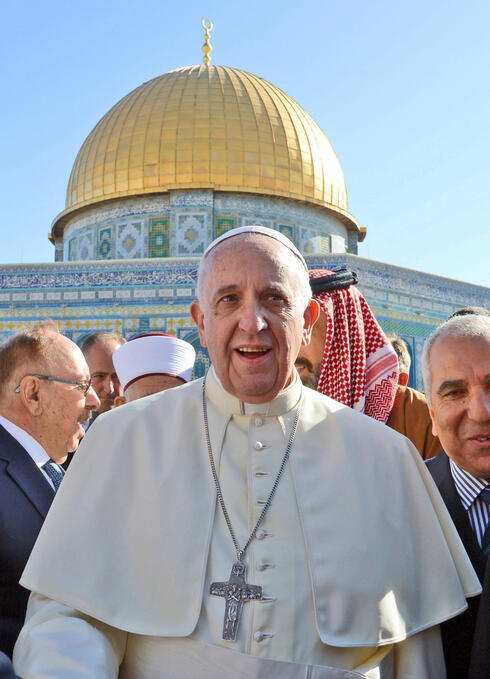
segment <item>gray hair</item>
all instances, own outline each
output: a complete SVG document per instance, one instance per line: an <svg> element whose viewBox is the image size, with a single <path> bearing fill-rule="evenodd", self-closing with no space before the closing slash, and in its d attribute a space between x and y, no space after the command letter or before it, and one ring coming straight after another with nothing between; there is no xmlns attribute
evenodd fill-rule
<svg viewBox="0 0 490 679"><path fill-rule="evenodd" d="M490 316L469 314L467 315L455 316L450 318L435 329L425 342L422 354L422 371L426 397L430 406L431 404L431 383L430 356L431 350L436 340L448 336L460 338L469 337L481 337L490 341Z"/></svg>
<svg viewBox="0 0 490 679"><path fill-rule="evenodd" d="M284 245L281 246L286 250L291 253L292 258L296 262L300 280L297 295L302 298L303 309L305 310L312 297L308 272L305 268L304 263L295 255L293 251ZM203 285L204 273L207 260L214 255L219 245L211 250L201 258L198 270L197 285L197 298L200 304L202 304L203 298ZM257 235L261 235L267 238L268 236L258 233L249 232L235 235L250 240Z"/></svg>

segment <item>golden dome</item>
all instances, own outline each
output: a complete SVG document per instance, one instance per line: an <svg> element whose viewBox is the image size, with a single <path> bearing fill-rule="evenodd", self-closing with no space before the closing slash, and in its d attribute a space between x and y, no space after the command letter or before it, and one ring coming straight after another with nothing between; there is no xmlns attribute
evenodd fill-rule
<svg viewBox="0 0 490 679"><path fill-rule="evenodd" d="M67 190L66 208L53 223L53 236L61 236L68 216L82 208L108 200L180 189L210 188L216 191L243 192L284 197L308 202L333 210L347 226L359 232L359 225L347 211L347 194L342 170L334 150L323 132L305 110L281 90L259 77L233 68L205 65L186 67L169 72L141 85L118 102L100 121L85 140L74 163Z"/></svg>

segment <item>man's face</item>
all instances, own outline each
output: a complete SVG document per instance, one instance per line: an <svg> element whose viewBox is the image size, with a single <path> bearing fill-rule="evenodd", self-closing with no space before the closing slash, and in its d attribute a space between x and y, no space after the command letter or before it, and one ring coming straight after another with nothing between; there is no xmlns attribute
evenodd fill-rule
<svg viewBox="0 0 490 679"><path fill-rule="evenodd" d="M315 390L317 389L323 358L325 341L327 316L321 308L320 310L319 317L313 328L311 342L307 345L301 347L300 351L295 363L296 368L304 385Z"/></svg>
<svg viewBox="0 0 490 679"><path fill-rule="evenodd" d="M109 340L102 342L97 342L89 348L85 356L87 363L89 367L94 389L100 401L99 413L106 412L114 407L114 399L118 396L123 396L123 391L113 365L112 355L120 345L116 340Z"/></svg>
<svg viewBox="0 0 490 679"><path fill-rule="evenodd" d="M215 370L224 388L241 400L252 403L260 403L270 401L291 382L294 372L294 361L301 346L309 342L312 325L316 319L318 306L313 301L304 312L298 291L300 286L299 261L288 249L267 236L257 236L250 238L235 236L219 245L209 255L203 275L202 304L194 302L190 310L200 332L201 344L207 347Z"/></svg>
<svg viewBox="0 0 490 679"><path fill-rule="evenodd" d="M92 387L85 396L83 390L77 386L54 381L50 382L44 380L40 380L42 411L39 417L39 426L40 442L53 460L63 462L68 453L76 450L85 432L81 423L90 420L91 412L99 407L99 401ZM89 370L83 355L75 343L61 335L55 335L48 365L49 374L54 377L82 382L87 382L90 376Z"/></svg>
<svg viewBox="0 0 490 679"><path fill-rule="evenodd" d="M432 404L430 408L434 435L438 436L445 451L452 460L462 468L477 477L490 479L490 338L476 337L456 337L444 336L434 341L430 353L431 389Z"/></svg>

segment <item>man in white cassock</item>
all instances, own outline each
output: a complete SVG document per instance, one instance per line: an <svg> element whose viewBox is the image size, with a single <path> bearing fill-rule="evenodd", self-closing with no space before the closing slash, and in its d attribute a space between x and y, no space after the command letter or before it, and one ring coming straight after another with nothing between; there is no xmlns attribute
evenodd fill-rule
<svg viewBox="0 0 490 679"><path fill-rule="evenodd" d="M199 299L190 309L213 364L205 379L141 399L99 417L89 431L61 487L21 580L32 592L27 617L13 655L17 673L25 679L119 678L124 679L226 679L349 679L353 677L443 679L445 674L438 624L466 608L466 597L478 594L481 589L439 495L416 450L408 440L378 422L303 386L293 366L300 347L308 343L319 308L311 299L306 263L291 242L279 233L259 226L230 231L209 246L199 271Z"/></svg>

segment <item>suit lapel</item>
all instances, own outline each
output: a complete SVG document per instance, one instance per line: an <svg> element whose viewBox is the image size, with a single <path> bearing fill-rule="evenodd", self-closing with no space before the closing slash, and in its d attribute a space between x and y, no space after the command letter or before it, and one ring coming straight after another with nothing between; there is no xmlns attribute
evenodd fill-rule
<svg viewBox="0 0 490 679"><path fill-rule="evenodd" d="M443 450L437 457L427 461L427 466L439 490L471 561L481 581L483 577L486 561L470 523L467 513L462 504L454 483L451 472L449 462L449 458Z"/></svg>
<svg viewBox="0 0 490 679"><path fill-rule="evenodd" d="M6 472L18 486L39 513L44 520L54 497L54 492L50 485L27 452L1 425L0 428L0 458L7 461Z"/></svg>

